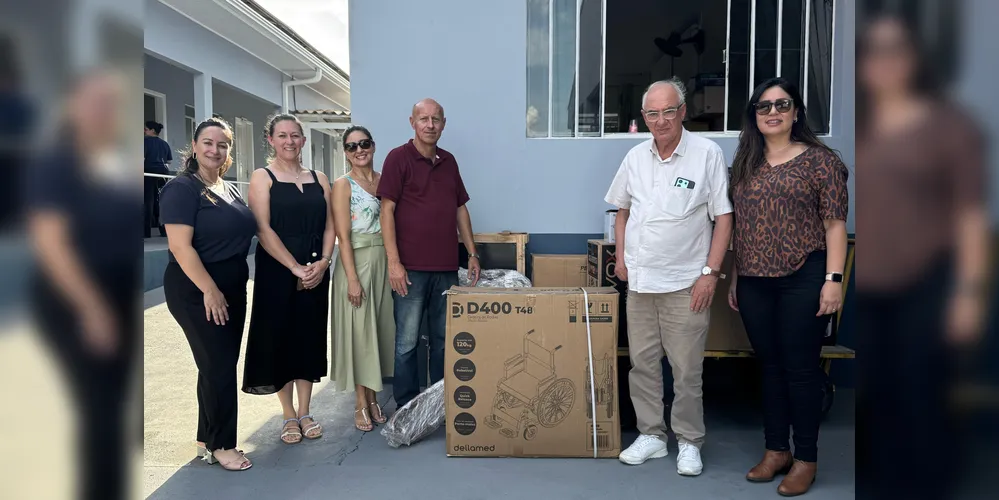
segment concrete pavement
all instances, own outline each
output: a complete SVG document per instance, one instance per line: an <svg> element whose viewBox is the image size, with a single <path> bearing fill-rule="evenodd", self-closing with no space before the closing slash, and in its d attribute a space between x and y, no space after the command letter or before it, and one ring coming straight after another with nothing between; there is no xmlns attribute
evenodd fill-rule
<svg viewBox="0 0 999 500"><path fill-rule="evenodd" d="M672 498L776 498L776 484L749 484L743 476L762 454L762 420L753 397L718 397L706 381L706 408L709 436L704 450L705 472L698 478L682 478L675 473L676 442L670 443L670 456L632 468L611 459L479 459L446 457L443 431L409 448L392 449L378 432L362 433L353 428L353 392L336 393L326 380L316 386L311 410L326 429L322 439L288 446L278 440L281 415L276 396L239 395L239 444L255 464L250 471L232 473L195 459L194 435L197 419L195 387L196 371L186 340L163 303L161 290L146 293L144 390L145 406L145 453L141 487L144 499L165 500L247 495L252 498L273 499L380 498L434 499L459 497L473 499L530 497L565 498L660 498L667 491ZM854 490L853 405L850 391L840 391L834 409L820 436L820 476L809 498L852 499ZM626 434L625 443L629 445L635 434Z"/></svg>

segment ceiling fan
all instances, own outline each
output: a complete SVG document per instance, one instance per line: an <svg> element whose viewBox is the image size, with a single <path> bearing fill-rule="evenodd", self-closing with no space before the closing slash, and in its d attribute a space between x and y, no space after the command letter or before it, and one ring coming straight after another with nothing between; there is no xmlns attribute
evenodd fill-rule
<svg viewBox="0 0 999 500"><path fill-rule="evenodd" d="M694 51L699 55L703 54L705 47L705 35L704 31L699 24L695 24L683 30L677 30L672 32L667 38L657 37L654 39L654 43L659 50L664 54L673 57L679 57L683 55L683 51L680 46L687 44L693 45Z"/></svg>

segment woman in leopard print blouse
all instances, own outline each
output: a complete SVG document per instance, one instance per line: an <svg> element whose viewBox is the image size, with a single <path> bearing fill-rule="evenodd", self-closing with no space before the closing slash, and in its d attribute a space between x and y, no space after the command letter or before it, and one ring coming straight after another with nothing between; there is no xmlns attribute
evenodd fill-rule
<svg viewBox="0 0 999 500"><path fill-rule="evenodd" d="M840 307L847 242L845 222L848 208L847 169L836 153L819 141L807 124L804 103L796 86L781 77L766 81L756 88L745 111L743 128L733 164L731 187L735 217L733 244L735 265L729 297L730 307L740 312L753 348L763 367L763 386L766 450L763 460L746 475L750 481L771 481L777 473L787 473L777 490L785 496L807 492L815 478L824 375L820 368L820 354L828 318ZM793 457L789 445L792 427L795 447Z"/></svg>

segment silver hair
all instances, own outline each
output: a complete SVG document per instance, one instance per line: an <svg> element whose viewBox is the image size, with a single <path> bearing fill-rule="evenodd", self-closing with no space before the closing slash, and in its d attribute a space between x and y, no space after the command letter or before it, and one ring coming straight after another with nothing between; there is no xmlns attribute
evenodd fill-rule
<svg viewBox="0 0 999 500"><path fill-rule="evenodd" d="M642 97L642 107L643 111L645 108L647 97L650 91L659 86L666 85L673 87L677 94L679 99L677 106L683 105L685 101L686 88L682 81L677 77L675 76L667 80L662 80L652 83L646 90Z"/></svg>

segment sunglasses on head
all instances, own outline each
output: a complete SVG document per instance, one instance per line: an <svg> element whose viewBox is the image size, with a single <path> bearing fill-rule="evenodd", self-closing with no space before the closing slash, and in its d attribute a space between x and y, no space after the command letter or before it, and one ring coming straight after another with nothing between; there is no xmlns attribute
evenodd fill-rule
<svg viewBox="0 0 999 500"><path fill-rule="evenodd" d="M784 98L786 99L779 99L775 101L760 101L755 104L754 105L757 115L765 115L769 114L772 107L776 106L777 111L780 113L785 113L791 110L793 100Z"/></svg>
<svg viewBox="0 0 999 500"><path fill-rule="evenodd" d="M351 142L344 145L344 149L348 152L352 152L356 151L358 147L365 150L370 149L374 145L374 141L369 139L365 139L357 142Z"/></svg>

